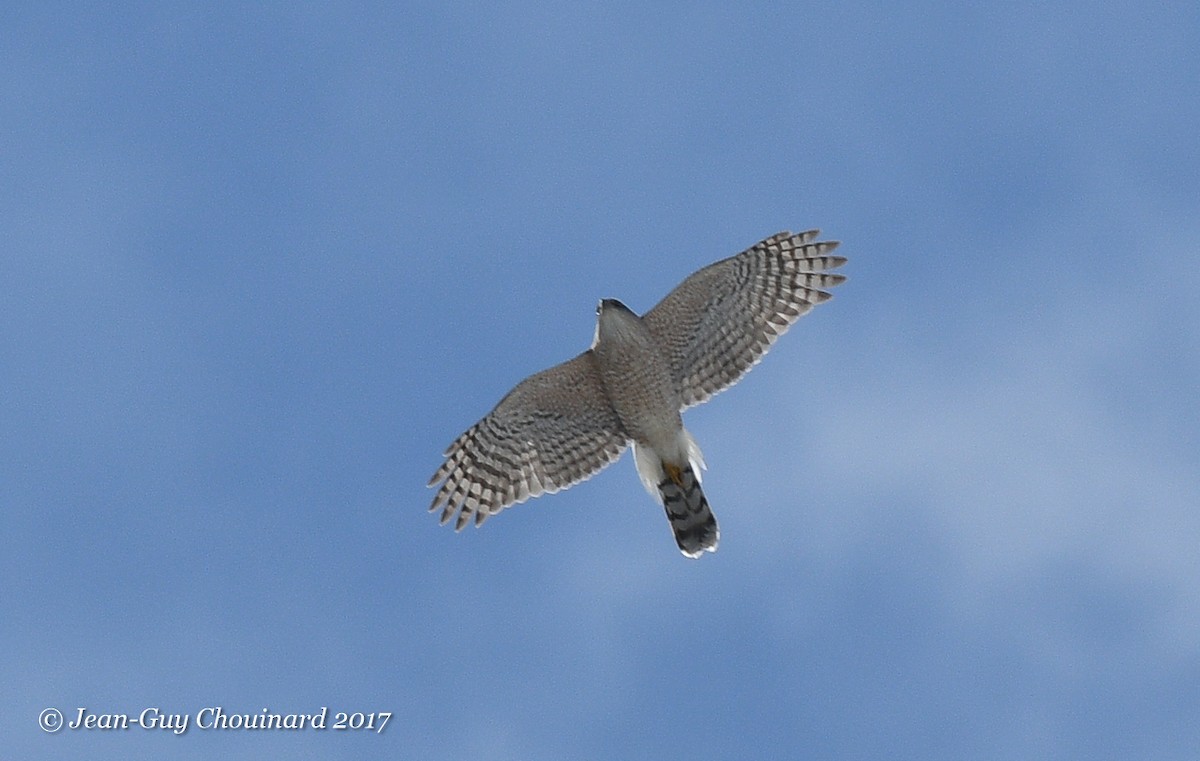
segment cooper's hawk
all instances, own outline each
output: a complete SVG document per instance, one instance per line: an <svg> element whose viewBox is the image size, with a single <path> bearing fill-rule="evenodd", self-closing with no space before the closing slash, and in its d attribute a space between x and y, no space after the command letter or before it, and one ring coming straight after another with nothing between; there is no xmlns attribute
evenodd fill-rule
<svg viewBox="0 0 1200 761"><path fill-rule="evenodd" d="M832 272L847 260L830 254L839 243L816 240L817 229L797 234L781 232L739 254L707 266L687 278L642 318L617 300L601 300L592 347L575 358L522 380L490 413L456 439L445 451L446 460L431 478L428 486L440 485L429 510L441 508L443 525L456 515L455 527L460 531L473 516L476 525L505 508L545 493L552 493L590 477L618 458L632 442L638 474L648 492L662 502L680 550L689 558L717 549L718 526L700 486L698 467L704 466L701 450L682 424L680 411L703 402L740 379L799 317L831 297L824 289L844 282L845 276Z"/></svg>

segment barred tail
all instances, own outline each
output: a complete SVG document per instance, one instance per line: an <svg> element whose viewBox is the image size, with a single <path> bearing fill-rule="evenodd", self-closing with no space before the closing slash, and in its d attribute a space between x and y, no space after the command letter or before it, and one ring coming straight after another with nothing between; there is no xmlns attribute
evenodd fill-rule
<svg viewBox="0 0 1200 761"><path fill-rule="evenodd" d="M660 496L680 550L686 557L697 558L705 551L716 552L719 532L716 520L703 493L698 477L690 464L681 469L663 464L666 477L658 485Z"/></svg>

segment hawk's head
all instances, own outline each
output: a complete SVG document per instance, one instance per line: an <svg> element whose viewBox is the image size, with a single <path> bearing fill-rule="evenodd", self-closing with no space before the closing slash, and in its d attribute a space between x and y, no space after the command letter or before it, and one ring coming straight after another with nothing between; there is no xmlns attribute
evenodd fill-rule
<svg viewBox="0 0 1200 761"><path fill-rule="evenodd" d="M631 331L644 330L637 315L620 301L615 299L602 299L597 306L597 324L593 344L593 348L601 341L619 340Z"/></svg>

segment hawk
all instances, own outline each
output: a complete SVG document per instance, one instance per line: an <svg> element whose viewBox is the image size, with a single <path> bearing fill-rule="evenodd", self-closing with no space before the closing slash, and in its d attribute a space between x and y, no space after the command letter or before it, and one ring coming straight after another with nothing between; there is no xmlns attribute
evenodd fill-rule
<svg viewBox="0 0 1200 761"><path fill-rule="evenodd" d="M457 438L444 452L445 460L427 484L438 487L429 511L441 510L442 525L454 518L459 531L473 518L476 525L505 508L539 495L564 489L601 471L632 444L637 472L647 491L663 505L681 553L692 558L717 550L718 525L701 488L699 469L705 467L700 448L682 424L681 411L706 400L737 382L799 317L832 296L824 289L843 283L845 276L835 272L847 259L830 255L839 242L816 240L818 229L796 234L781 232L736 255L710 265L690 275L650 311L640 317L615 298L600 300L592 347L571 360L528 377L509 392L491 412Z"/></svg>

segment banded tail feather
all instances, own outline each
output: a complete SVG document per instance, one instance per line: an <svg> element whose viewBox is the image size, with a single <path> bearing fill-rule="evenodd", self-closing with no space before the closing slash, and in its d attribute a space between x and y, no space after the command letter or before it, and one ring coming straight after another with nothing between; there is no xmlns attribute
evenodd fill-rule
<svg viewBox="0 0 1200 761"><path fill-rule="evenodd" d="M659 493L679 549L686 557L697 558L705 551L716 552L719 537L718 525L701 487L700 481L690 464L682 468L673 467L664 463L666 478L658 484Z"/></svg>

